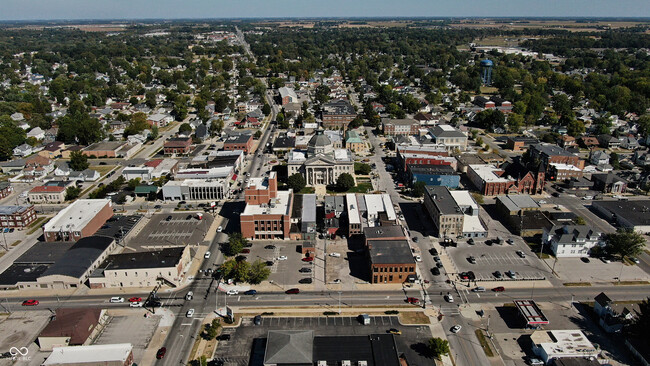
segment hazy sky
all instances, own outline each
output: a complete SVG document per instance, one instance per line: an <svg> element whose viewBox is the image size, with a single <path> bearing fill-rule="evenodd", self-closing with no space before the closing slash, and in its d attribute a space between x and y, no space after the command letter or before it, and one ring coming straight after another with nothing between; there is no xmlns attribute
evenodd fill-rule
<svg viewBox="0 0 650 366"><path fill-rule="evenodd" d="M255 17L353 17L366 16L370 17L413 16L435 17L440 16L523 16L618 17L650 17L650 0L445 0L231 0L227 1L219 0L0 0L0 20L86 19L204 18Z"/></svg>

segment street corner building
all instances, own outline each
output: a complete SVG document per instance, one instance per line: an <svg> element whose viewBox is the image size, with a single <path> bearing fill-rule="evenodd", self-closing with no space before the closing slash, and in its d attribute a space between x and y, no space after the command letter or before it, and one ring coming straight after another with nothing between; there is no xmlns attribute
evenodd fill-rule
<svg viewBox="0 0 650 366"><path fill-rule="evenodd" d="M240 215L241 232L244 237L250 239L290 239L291 217L293 202L293 192L291 189L287 191L278 191L277 186L277 176L275 172L270 172L269 176L265 178L251 178L245 190L245 198L246 206L244 210Z"/></svg>

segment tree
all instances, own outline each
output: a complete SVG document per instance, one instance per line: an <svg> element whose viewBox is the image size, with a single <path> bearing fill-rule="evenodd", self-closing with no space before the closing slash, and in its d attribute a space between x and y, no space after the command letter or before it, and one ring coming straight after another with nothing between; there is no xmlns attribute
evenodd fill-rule
<svg viewBox="0 0 650 366"><path fill-rule="evenodd" d="M258 139L262 136L262 132L259 130L257 130L254 135L254 139Z"/></svg>
<svg viewBox="0 0 650 366"><path fill-rule="evenodd" d="M137 112L130 117L130 122L124 132L125 136L133 135L137 134L150 127L147 121L147 118L145 114L141 112Z"/></svg>
<svg viewBox="0 0 650 366"><path fill-rule="evenodd" d="M268 116L271 112L271 106L267 103L265 103L262 108L262 113L266 116Z"/></svg>
<svg viewBox="0 0 650 366"><path fill-rule="evenodd" d="M645 246L645 239L638 233L632 229L628 228L619 228L616 233L611 233L606 236L606 251L611 254L619 255L621 258L626 257L638 256L643 250Z"/></svg>
<svg viewBox="0 0 650 366"><path fill-rule="evenodd" d="M368 175L371 171L371 166L367 164L363 163L356 163L354 164L355 174L364 175Z"/></svg>
<svg viewBox="0 0 650 366"><path fill-rule="evenodd" d="M70 160L69 165L72 170L77 171L82 171L86 169L88 169L89 166L88 157L80 151L72 151L70 154Z"/></svg>
<svg viewBox="0 0 650 366"><path fill-rule="evenodd" d="M426 183L422 181L419 181L415 183L413 187L413 195L417 197L421 197L425 195L424 194L426 189Z"/></svg>
<svg viewBox="0 0 650 366"><path fill-rule="evenodd" d="M638 339L646 341L646 344L650 346L649 342L650 338L650 297L648 297L639 304L639 310L636 319L630 328L630 332Z"/></svg>
<svg viewBox="0 0 650 366"><path fill-rule="evenodd" d="M354 129L362 126L364 122L363 118L361 115L357 115L349 124L348 126L350 129Z"/></svg>
<svg viewBox="0 0 650 366"><path fill-rule="evenodd" d="M620 168L620 163L618 154L614 152L612 152L610 156L610 163L614 169L619 170Z"/></svg>
<svg viewBox="0 0 650 366"><path fill-rule="evenodd" d="M10 145L10 143L4 135L0 135L0 160L8 160L12 157L13 153L13 149Z"/></svg>
<svg viewBox="0 0 650 366"><path fill-rule="evenodd" d="M213 120L210 125L210 131L212 135L220 135L224 127L224 121L220 119L218 120Z"/></svg>
<svg viewBox="0 0 650 366"><path fill-rule="evenodd" d="M505 115L501 111L493 109L487 109L480 112L475 116L474 121L478 126L487 130L492 131L496 128L505 126Z"/></svg>
<svg viewBox="0 0 650 366"><path fill-rule="evenodd" d="M207 340L212 340L216 338L219 329L220 329L221 325L218 318L217 320L216 317L210 324L206 324L204 325L204 329L202 333L202 337Z"/></svg>
<svg viewBox="0 0 650 366"><path fill-rule="evenodd" d="M509 132L514 133L518 133L523 125L524 125L524 117L521 115L516 113L512 113L508 116L507 121L507 123Z"/></svg>
<svg viewBox="0 0 650 366"><path fill-rule="evenodd" d="M226 279L232 279L237 282L248 282L250 273L250 263L244 260L230 259L222 264L221 268L223 275Z"/></svg>
<svg viewBox="0 0 650 366"><path fill-rule="evenodd" d="M295 173L288 177L287 181L287 185L295 192L299 192L306 186L306 182L303 176L299 173Z"/></svg>
<svg viewBox="0 0 650 366"><path fill-rule="evenodd" d="M258 284L267 279L271 272L266 263L258 259L251 265L250 270L248 282L252 284Z"/></svg>
<svg viewBox="0 0 650 366"><path fill-rule="evenodd" d="M586 221L585 220L583 217L577 216L573 221L574 224L577 225L586 225Z"/></svg>
<svg viewBox="0 0 650 366"><path fill-rule="evenodd" d="M127 185L128 189L132 191L135 190L136 187L140 185L141 179L139 178L136 178L129 180Z"/></svg>
<svg viewBox="0 0 650 366"><path fill-rule="evenodd" d="M75 186L69 186L66 190L65 199L66 201L70 201L75 199L78 198L81 192L81 188L79 188Z"/></svg>
<svg viewBox="0 0 650 366"><path fill-rule="evenodd" d="M182 135L188 135L192 132L192 128L190 124L188 123L184 123L179 126L179 130L178 133Z"/></svg>
<svg viewBox="0 0 650 366"><path fill-rule="evenodd" d="M582 135L585 131L585 127L583 122L579 120L575 119L572 119L567 125L567 134L571 136L576 137Z"/></svg>
<svg viewBox="0 0 650 366"><path fill-rule="evenodd" d="M224 254L231 256L239 254L248 242L246 238L244 238L242 234L238 232L229 234L228 243L225 244L224 249L225 249Z"/></svg>
<svg viewBox="0 0 650 366"><path fill-rule="evenodd" d="M355 184L354 178L350 174L346 173L343 173L339 175L339 176L336 183L337 190L341 192L345 192L349 190L356 185Z"/></svg>
<svg viewBox="0 0 650 366"><path fill-rule="evenodd" d="M434 337L436 338L430 338L427 343L427 347L431 353L433 357L440 359L441 356L449 354L450 350L448 341L440 338Z"/></svg>

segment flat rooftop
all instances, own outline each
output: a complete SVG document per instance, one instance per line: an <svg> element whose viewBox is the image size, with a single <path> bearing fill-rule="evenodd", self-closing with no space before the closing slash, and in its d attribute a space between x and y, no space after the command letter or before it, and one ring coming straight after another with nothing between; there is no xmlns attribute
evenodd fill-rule
<svg viewBox="0 0 650 366"><path fill-rule="evenodd" d="M241 134L237 135L234 135L230 136L225 140L224 144L236 144L247 143L252 137L252 135L248 134Z"/></svg>
<svg viewBox="0 0 650 366"><path fill-rule="evenodd" d="M495 172L501 170L493 165L487 164L482 164L480 165L470 165L469 168L473 170L483 181L490 183L503 183L508 182L514 179L508 179L497 175Z"/></svg>
<svg viewBox="0 0 650 366"><path fill-rule="evenodd" d="M92 144L84 149L86 151L98 151L117 150L127 143L123 141L103 141L101 142L97 142Z"/></svg>
<svg viewBox="0 0 650 366"><path fill-rule="evenodd" d="M72 203L62 210L44 226L44 232L61 231L67 232L70 231L80 231L106 206L111 206L111 201L108 199L81 199Z"/></svg>
<svg viewBox="0 0 650 366"><path fill-rule="evenodd" d="M608 211L612 214L616 215L616 217L621 218L628 222L634 226L646 226L650 225L650 200L646 199L645 200L611 201L593 201L592 204L595 208Z"/></svg>
<svg viewBox="0 0 650 366"><path fill-rule="evenodd" d="M369 249L372 264L414 264L415 262L412 252L407 240L371 240L367 243L371 249Z"/></svg>
<svg viewBox="0 0 650 366"><path fill-rule="evenodd" d="M361 220L359 212L359 206L355 194L350 193L346 195L346 204L348 216L348 220L350 224L360 224Z"/></svg>
<svg viewBox="0 0 650 366"><path fill-rule="evenodd" d="M514 300L514 303L520 313L525 319L528 325L544 325L549 324L549 320L546 317L541 310L533 300Z"/></svg>
<svg viewBox="0 0 650 366"><path fill-rule="evenodd" d="M433 203L442 215L461 214L459 207L450 192L447 187L441 186L426 186L426 191L428 196L432 199Z"/></svg>
<svg viewBox="0 0 650 366"><path fill-rule="evenodd" d="M502 203L510 211L517 211L523 209L538 209L540 208L539 204L528 195L521 194L523 195L512 195L498 196L496 199Z"/></svg>
<svg viewBox="0 0 650 366"><path fill-rule="evenodd" d="M114 362L116 361L124 363L132 352L133 346L129 343L121 344L99 345L66 347L55 347L50 355L41 365L56 365L81 362L100 364L107 362Z"/></svg>
<svg viewBox="0 0 650 366"><path fill-rule="evenodd" d="M264 214L275 215L290 215L289 207L291 202L292 191L278 191L276 198L272 198L270 203L266 205L259 205L247 204L244 210L241 215L260 215Z"/></svg>
<svg viewBox="0 0 650 366"><path fill-rule="evenodd" d="M386 238L403 237L406 241L406 237L402 226L398 225L393 225L389 226L382 226L368 227L364 228L363 232L367 240Z"/></svg>
<svg viewBox="0 0 650 366"><path fill-rule="evenodd" d="M99 267L105 270L120 270L135 269L176 267L184 251L185 247L173 247L154 251L130 253L125 253L110 255L107 258Z"/></svg>
<svg viewBox="0 0 650 366"><path fill-rule="evenodd" d="M0 215L12 215L23 212L30 208L32 206L22 206L11 205L7 206L0 206Z"/></svg>

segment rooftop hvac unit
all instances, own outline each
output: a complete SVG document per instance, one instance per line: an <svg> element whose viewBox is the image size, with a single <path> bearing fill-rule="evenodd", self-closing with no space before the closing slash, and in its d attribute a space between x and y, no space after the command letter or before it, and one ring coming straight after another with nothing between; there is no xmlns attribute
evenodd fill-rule
<svg viewBox="0 0 650 366"><path fill-rule="evenodd" d="M358 361L358 366L367 366L368 364L368 362L364 360L360 360L362 361Z"/></svg>
<svg viewBox="0 0 650 366"><path fill-rule="evenodd" d="M317 365L320 366L327 366L327 361L321 361L323 360L319 361L318 361Z"/></svg>
<svg viewBox="0 0 650 366"><path fill-rule="evenodd" d="M343 360L341 366L352 366L351 361L349 360Z"/></svg>

